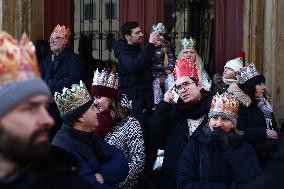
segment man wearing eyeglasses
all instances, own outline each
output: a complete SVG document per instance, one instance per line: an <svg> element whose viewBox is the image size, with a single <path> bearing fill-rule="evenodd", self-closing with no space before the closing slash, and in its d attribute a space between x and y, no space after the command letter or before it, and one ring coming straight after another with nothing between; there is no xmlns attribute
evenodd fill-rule
<svg viewBox="0 0 284 189"><path fill-rule="evenodd" d="M158 183L158 188L169 189L176 188L175 177L176 167L181 153L184 146L190 138L196 136L202 129L202 124L206 122L208 118L207 115L210 109L210 105L213 97L206 91L202 87L198 79L198 75L195 63L190 59L184 58L176 62L174 72L175 85L165 93L163 101L159 103L150 121L150 125L149 129L151 145L164 150L164 157L161 172L161 178ZM173 103L174 95L173 90L175 90L179 96L177 103Z"/></svg>
<svg viewBox="0 0 284 189"><path fill-rule="evenodd" d="M77 83L83 78L84 70L84 61L79 55L72 52L67 48L71 33L67 27L63 26L57 25L52 32L49 40L51 52L52 52L51 56L45 58L40 64L40 68L42 73L42 77L48 85L53 95L55 92L59 92L65 87L70 87L73 83ZM54 128L51 133L51 137L53 136L62 124L62 121L60 117L58 109L53 99L48 109L49 112L54 119L56 123Z"/></svg>

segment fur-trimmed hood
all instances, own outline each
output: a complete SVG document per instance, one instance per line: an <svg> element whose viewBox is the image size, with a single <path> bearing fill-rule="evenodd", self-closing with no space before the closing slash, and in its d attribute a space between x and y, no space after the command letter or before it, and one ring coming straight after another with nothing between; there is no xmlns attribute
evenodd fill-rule
<svg viewBox="0 0 284 189"><path fill-rule="evenodd" d="M228 93L231 94L232 94L237 97L237 98L241 103L247 107L251 104L252 100L251 99L244 91L242 91L237 83L238 82L235 82L231 84L227 90Z"/></svg>

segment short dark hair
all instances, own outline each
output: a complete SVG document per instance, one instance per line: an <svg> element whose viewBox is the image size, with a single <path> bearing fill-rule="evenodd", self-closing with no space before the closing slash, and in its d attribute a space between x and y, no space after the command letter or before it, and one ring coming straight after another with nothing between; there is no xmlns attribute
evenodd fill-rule
<svg viewBox="0 0 284 189"><path fill-rule="evenodd" d="M136 22L127 22L123 24L120 29L122 36L126 41L125 35L131 35L132 30L131 32L131 30L137 27L139 27L139 24Z"/></svg>

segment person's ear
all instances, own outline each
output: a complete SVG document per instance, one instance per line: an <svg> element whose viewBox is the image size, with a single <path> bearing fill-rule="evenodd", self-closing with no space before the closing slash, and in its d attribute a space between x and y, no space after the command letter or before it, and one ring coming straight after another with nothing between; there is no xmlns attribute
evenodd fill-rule
<svg viewBox="0 0 284 189"><path fill-rule="evenodd" d="M82 116L77 120L80 122L84 123L85 121L84 117Z"/></svg>

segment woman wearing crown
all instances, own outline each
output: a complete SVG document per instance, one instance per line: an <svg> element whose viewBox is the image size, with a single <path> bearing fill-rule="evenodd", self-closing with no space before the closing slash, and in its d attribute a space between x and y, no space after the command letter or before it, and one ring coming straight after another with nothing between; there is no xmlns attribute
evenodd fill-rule
<svg viewBox="0 0 284 189"><path fill-rule="evenodd" d="M196 65L197 65L197 69L199 78L198 78L202 86L206 91L210 91L211 90L212 82L207 72L205 71L203 62L199 55L198 54L195 48L196 43L194 39L190 37L189 39L185 38L184 37L181 41L181 46L182 50L180 52L178 56L178 60L180 60L183 58L191 58Z"/></svg>
<svg viewBox="0 0 284 189"><path fill-rule="evenodd" d="M244 132L245 139L253 145L258 156L260 163L261 167L264 167L271 156L273 152L277 146L278 142L278 132L277 124L274 117L273 110L267 98L265 87L265 79L256 69L254 64L250 64L243 68L242 68L237 76L238 81L241 89L250 97L251 101L250 105L248 107L240 106L240 109L238 119L238 128Z"/></svg>
<svg viewBox="0 0 284 189"><path fill-rule="evenodd" d="M202 132L191 139L184 149L179 161L176 174L177 189L189 189L193 188L200 189L221 189L238 188L252 180L261 173L256 155L251 145L242 141L242 135L236 129L238 109L238 101L236 98L225 93L221 95L217 94L213 98L209 114L208 113L209 121L205 125Z"/></svg>
<svg viewBox="0 0 284 189"><path fill-rule="evenodd" d="M126 158L127 158L129 167L129 173L126 179L122 182L117 185L118 188L125 189L135 189L138 181L138 177L144 169L145 163L145 151L144 140L141 129L140 124L137 119L131 116L132 112L131 111L132 107L131 103L128 99L125 94L119 95L118 92L118 77L111 73L109 75L104 69L101 73L97 70L94 75L93 83L90 92L93 97L95 106L99 108L100 112L98 115L98 120L99 124L94 131L106 140L110 144L115 146L119 149L123 151Z"/></svg>

